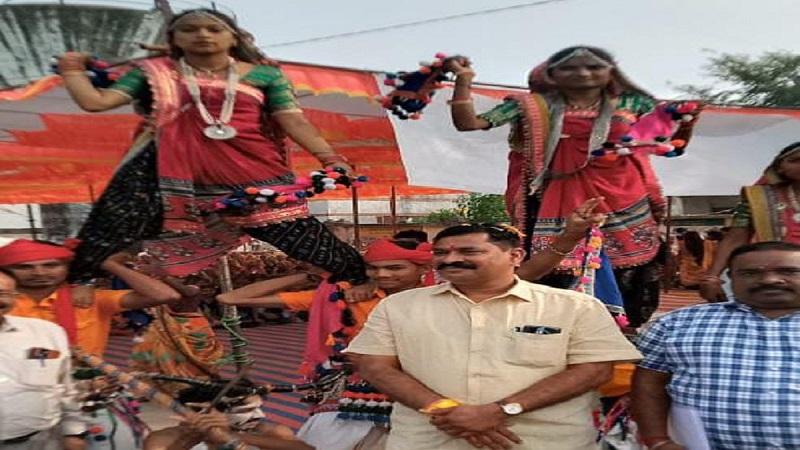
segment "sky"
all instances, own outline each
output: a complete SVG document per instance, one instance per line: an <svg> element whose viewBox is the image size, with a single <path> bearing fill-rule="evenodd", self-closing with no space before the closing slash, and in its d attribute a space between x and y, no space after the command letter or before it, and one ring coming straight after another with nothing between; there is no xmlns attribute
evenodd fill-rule
<svg viewBox="0 0 800 450"><path fill-rule="evenodd" d="M286 42L527 3L523 0L463 0L446 2L429 0L378 1L372 0L228 0L219 3L235 12L241 25L256 36L258 44L271 56L287 60L385 71L410 70L421 60L430 60L436 52L468 55L474 62L478 81L514 85L524 85L528 70L557 50L575 44L595 45L608 49L616 56L621 68L636 82L657 96L666 97L677 95L676 86L686 84L707 84L711 81L703 76L703 68L712 52L758 55L766 51L786 50L800 52L797 23L800 16L800 0L552 0L548 4L525 7L391 30L292 45L279 45Z"/></svg>

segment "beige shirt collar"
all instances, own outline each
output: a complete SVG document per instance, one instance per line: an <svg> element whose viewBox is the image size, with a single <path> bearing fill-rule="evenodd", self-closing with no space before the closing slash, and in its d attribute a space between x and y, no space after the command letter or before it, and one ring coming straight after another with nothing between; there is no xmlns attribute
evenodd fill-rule
<svg viewBox="0 0 800 450"><path fill-rule="evenodd" d="M519 278L515 275L514 277L515 283L510 289L503 293L485 300L484 301L510 297L515 297L524 301L530 302L534 301L533 295L533 291L524 287ZM447 293L451 293L464 299L472 303L476 303L455 287L451 282L445 282L435 287L430 294L435 295L439 295Z"/></svg>

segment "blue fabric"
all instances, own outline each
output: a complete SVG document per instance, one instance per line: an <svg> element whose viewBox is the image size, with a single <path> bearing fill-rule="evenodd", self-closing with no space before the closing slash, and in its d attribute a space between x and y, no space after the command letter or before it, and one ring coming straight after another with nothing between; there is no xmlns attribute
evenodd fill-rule
<svg viewBox="0 0 800 450"><path fill-rule="evenodd" d="M645 358L638 365L649 370L671 373L671 378L667 390L673 402L699 410L713 450L764 450L773 448L800 449L800 312L776 319L770 319L735 301L679 309L660 318L641 336L638 345Z"/></svg>
<svg viewBox="0 0 800 450"><path fill-rule="evenodd" d="M614 312L624 313L624 305L622 296L616 282L610 260L604 250L600 253L601 263L601 267L595 271L595 275L594 296L599 299L605 304Z"/></svg>
<svg viewBox="0 0 800 450"><path fill-rule="evenodd" d="M126 282L121 279L121 278L114 276L115 277L111 277L111 289L114 290L127 290L131 289Z"/></svg>

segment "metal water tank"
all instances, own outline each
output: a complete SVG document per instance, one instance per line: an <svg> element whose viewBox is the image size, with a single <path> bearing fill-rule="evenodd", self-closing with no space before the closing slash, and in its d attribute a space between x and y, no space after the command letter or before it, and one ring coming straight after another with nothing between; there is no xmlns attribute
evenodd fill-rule
<svg viewBox="0 0 800 450"><path fill-rule="evenodd" d="M75 2L27 2L5 1L0 7L0 89L24 84L50 74L51 57L70 51L88 52L113 63L147 55L138 46L139 42L153 43L159 41L162 35L165 21L161 12L155 9L152 2L120 1L92 2L81 3Z"/></svg>

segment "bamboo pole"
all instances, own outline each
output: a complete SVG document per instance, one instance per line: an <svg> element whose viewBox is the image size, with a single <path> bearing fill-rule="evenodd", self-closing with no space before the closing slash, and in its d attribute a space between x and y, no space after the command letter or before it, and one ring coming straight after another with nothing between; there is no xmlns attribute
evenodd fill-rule
<svg viewBox="0 0 800 450"><path fill-rule="evenodd" d="M672 196L667 196L667 208L665 221L666 231L666 246L667 244L665 263L665 281L663 284L664 293L670 292L669 291L672 286L673 275L675 272L675 261L672 252L672 240L671 236L672 222Z"/></svg>
<svg viewBox="0 0 800 450"><path fill-rule="evenodd" d="M392 184L391 188L390 205L390 211L391 216L390 218L391 222L392 236L396 235L398 231L397 222L397 203L396 186Z"/></svg>
<svg viewBox="0 0 800 450"><path fill-rule="evenodd" d="M28 218L31 237L33 240L37 240L37 234L34 215L33 214L33 209L31 204L27 204L26 206Z"/></svg>
<svg viewBox="0 0 800 450"><path fill-rule="evenodd" d="M360 227L359 214L359 209L358 190L354 185L351 189L352 193L352 216L354 228L354 232L353 236L354 242L353 241L354 247L359 251L361 247Z"/></svg>

